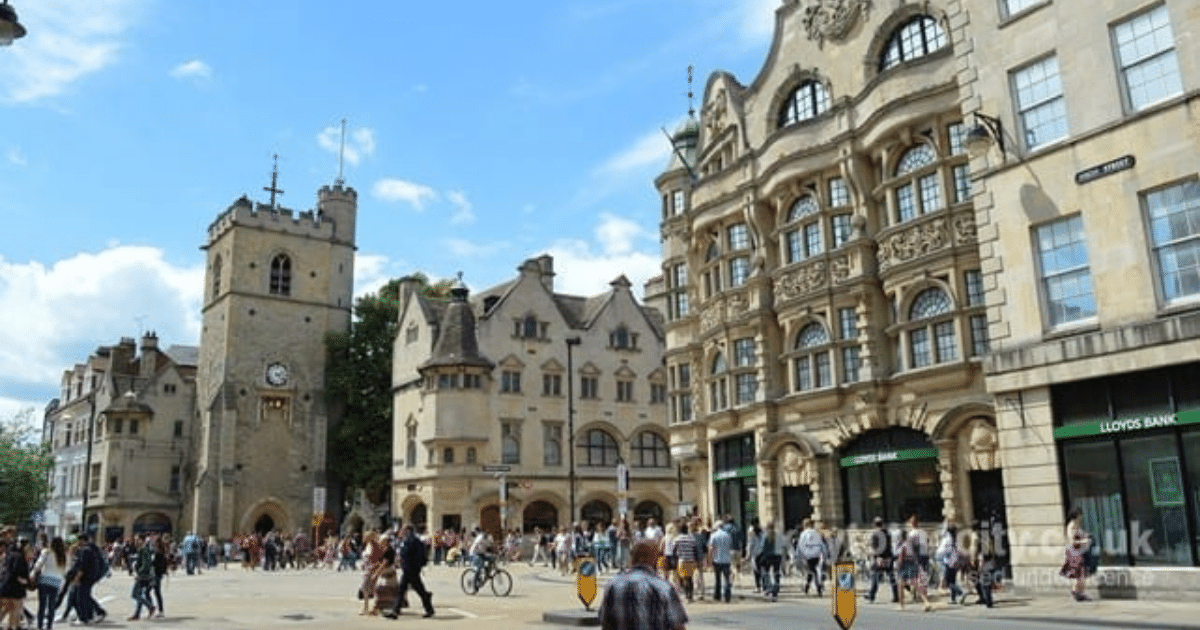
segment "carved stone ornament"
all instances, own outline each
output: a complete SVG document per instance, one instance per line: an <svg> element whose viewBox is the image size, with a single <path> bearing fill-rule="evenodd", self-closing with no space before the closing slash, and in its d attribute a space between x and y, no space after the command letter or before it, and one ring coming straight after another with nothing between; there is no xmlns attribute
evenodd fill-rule
<svg viewBox="0 0 1200 630"><path fill-rule="evenodd" d="M701 326L702 330L709 330L718 326L724 321L724 309L722 303L717 302L710 305L701 312Z"/></svg>
<svg viewBox="0 0 1200 630"><path fill-rule="evenodd" d="M749 300L746 294L742 293L738 293L730 296L728 301L729 313L732 315L738 315L746 312L750 308Z"/></svg>
<svg viewBox="0 0 1200 630"><path fill-rule="evenodd" d="M901 264L923 255L945 248L949 245L949 236L945 219L939 219L914 226L884 239L879 250L879 271L884 271L895 265Z"/></svg>
<svg viewBox="0 0 1200 630"><path fill-rule="evenodd" d="M971 464L974 470L991 470L996 468L997 452L999 447L998 434L996 430L987 420L977 419L971 425L968 439Z"/></svg>
<svg viewBox="0 0 1200 630"><path fill-rule="evenodd" d="M827 265L824 261L820 261L787 273L776 280L774 293L782 299L790 299L802 296L821 289L827 285L828 281Z"/></svg>
<svg viewBox="0 0 1200 630"><path fill-rule="evenodd" d="M779 466L778 473L781 487L793 487L811 484L815 476L811 460L806 460L796 446L788 445L782 449L779 459Z"/></svg>
<svg viewBox="0 0 1200 630"><path fill-rule="evenodd" d="M860 15L865 15L871 9L871 0L816 0L805 9L803 21L809 39L817 41L819 46L827 39L841 42L853 27Z"/></svg>

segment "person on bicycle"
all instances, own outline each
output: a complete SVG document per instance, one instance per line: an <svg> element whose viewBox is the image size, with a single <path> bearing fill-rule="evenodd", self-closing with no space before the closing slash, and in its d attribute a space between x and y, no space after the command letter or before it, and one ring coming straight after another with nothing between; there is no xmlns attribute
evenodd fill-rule
<svg viewBox="0 0 1200 630"><path fill-rule="evenodd" d="M476 584L481 584L484 576L485 565L494 560L494 542L489 533L477 527L475 529L475 536L468 553L471 560L472 564L476 570Z"/></svg>

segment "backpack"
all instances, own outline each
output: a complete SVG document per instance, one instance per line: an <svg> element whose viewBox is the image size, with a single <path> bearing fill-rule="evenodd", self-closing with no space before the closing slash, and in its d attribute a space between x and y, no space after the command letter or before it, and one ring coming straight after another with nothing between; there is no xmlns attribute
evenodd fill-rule
<svg viewBox="0 0 1200 630"><path fill-rule="evenodd" d="M422 568L426 566L428 562L428 549L426 544L419 539L414 538L412 544L416 544L416 548L414 552L414 559L418 568Z"/></svg>

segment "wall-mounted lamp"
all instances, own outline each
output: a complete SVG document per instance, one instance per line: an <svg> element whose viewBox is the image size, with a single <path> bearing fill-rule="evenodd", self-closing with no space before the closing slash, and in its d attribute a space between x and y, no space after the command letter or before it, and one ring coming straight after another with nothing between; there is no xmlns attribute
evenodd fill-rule
<svg viewBox="0 0 1200 630"><path fill-rule="evenodd" d="M7 46L12 44L14 40L25 36L27 31L19 22L15 10L8 4L8 0L4 0L0 7L0 46Z"/></svg>
<svg viewBox="0 0 1200 630"><path fill-rule="evenodd" d="M991 147L994 141L1004 155L1004 139L1001 120L997 118L976 112L972 114L976 123L967 133L965 139L966 148L971 155L976 156L986 153Z"/></svg>

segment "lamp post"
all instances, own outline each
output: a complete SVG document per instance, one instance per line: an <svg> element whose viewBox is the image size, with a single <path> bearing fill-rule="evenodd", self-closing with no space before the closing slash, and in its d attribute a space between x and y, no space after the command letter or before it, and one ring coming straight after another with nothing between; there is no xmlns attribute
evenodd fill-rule
<svg viewBox="0 0 1200 630"><path fill-rule="evenodd" d="M26 28L19 23L15 10L8 4L8 0L4 0L0 5L0 46L10 46L14 41L26 35Z"/></svg>
<svg viewBox="0 0 1200 630"><path fill-rule="evenodd" d="M93 450L96 397L96 391L94 387L89 394L89 408L86 444L86 455L83 482L83 490L81 510L81 531L90 534L88 531L87 508L90 491L90 481Z"/></svg>
<svg viewBox="0 0 1200 630"><path fill-rule="evenodd" d="M1002 155L1005 151L1004 137L1001 119L977 112L973 112L975 124L967 133L964 140L966 147L971 155L981 155L987 152L993 144L997 145Z"/></svg>
<svg viewBox="0 0 1200 630"><path fill-rule="evenodd" d="M575 486L576 482L574 443L574 402L573 383L574 379L573 366L573 348L581 344L581 338L577 337L570 337L565 340L567 351L567 370L568 374L567 387L568 408L567 413L568 426L567 433L568 456L569 496L570 524L574 524L577 517L575 510L576 490Z"/></svg>

